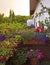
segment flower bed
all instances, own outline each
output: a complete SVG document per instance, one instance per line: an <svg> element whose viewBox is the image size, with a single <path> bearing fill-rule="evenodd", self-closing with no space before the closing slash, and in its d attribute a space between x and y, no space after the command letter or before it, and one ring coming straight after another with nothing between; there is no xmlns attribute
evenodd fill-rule
<svg viewBox="0 0 50 65"><path fill-rule="evenodd" d="M36 58L36 60L38 60L39 61L39 59L41 60L41 59L44 59L45 56L44 55L42 51L41 52L39 51L41 49L33 50L33 49L28 50L27 48L18 48L17 51L15 53L12 59L11 59L11 61L9 65L11 64L12 65L12 62L13 62L13 65L23 65L24 63L26 63L27 60L29 58L30 60L34 58ZM36 54L36 52L39 52ZM34 56L37 55L37 57ZM35 63L36 61L33 62ZM6 65L7 65L7 62ZM39 53L41 53L39 54ZM40 58L39 57L40 56ZM38 51L37 50L38 50ZM38 54L38 55L37 54ZM43 57L42 56L43 56Z"/></svg>

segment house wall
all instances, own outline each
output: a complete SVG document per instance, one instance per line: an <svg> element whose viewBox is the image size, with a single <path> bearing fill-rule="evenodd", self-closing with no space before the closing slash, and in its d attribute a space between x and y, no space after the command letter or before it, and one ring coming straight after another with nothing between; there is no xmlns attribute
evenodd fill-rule
<svg viewBox="0 0 50 65"><path fill-rule="evenodd" d="M39 27L39 22L37 21L44 21L43 23L45 24L45 20L46 18L50 18L49 17L48 11L47 11L40 16L36 17L35 16L37 15L35 14L41 12L42 7L41 7L40 3L42 3L44 7L45 6L48 8L50 8L50 0L40 0L39 4L38 4L36 9L33 15L34 15L34 16L33 20L35 18L35 23L36 21L35 26L36 28ZM44 25L44 28L47 28L47 26L45 27Z"/></svg>
<svg viewBox="0 0 50 65"><path fill-rule="evenodd" d="M49 8L50 8L50 0L40 0L39 4L38 4L34 14L35 16L35 14L40 12L42 7L41 7L40 3L41 3L45 6Z"/></svg>

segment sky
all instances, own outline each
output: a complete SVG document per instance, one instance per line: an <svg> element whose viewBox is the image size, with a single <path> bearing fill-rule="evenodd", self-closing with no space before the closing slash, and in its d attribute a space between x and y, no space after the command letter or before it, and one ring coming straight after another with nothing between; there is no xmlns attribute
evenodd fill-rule
<svg viewBox="0 0 50 65"><path fill-rule="evenodd" d="M16 15L29 15L30 8L29 10L30 6L29 8L30 4L29 6L29 0L0 0L0 13L4 13L6 15L4 16L9 16L9 13L10 9L13 10Z"/></svg>

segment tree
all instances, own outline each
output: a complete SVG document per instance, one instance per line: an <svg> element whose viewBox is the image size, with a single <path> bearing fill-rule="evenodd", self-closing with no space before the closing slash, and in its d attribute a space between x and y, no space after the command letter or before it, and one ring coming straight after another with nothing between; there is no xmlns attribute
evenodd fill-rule
<svg viewBox="0 0 50 65"><path fill-rule="evenodd" d="M0 23L4 22L4 14L0 14Z"/></svg>
<svg viewBox="0 0 50 65"><path fill-rule="evenodd" d="M10 10L9 15L10 22L14 22L15 20L15 15L13 11L14 10Z"/></svg>

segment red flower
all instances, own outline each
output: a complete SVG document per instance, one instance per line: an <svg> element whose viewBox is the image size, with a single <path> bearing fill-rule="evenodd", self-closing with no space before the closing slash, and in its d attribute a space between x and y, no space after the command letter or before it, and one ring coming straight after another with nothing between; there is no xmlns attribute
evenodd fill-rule
<svg viewBox="0 0 50 65"><path fill-rule="evenodd" d="M37 27L35 30L35 32L43 32L44 30L45 29L41 27Z"/></svg>

